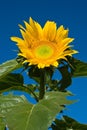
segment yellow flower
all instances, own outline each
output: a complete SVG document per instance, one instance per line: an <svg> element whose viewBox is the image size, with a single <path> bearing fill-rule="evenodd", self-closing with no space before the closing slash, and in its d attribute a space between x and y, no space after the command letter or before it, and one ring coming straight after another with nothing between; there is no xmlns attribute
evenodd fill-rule
<svg viewBox="0 0 87 130"><path fill-rule="evenodd" d="M70 45L69 44L74 40L73 38L69 38L68 35L69 30L64 28L62 25L57 29L56 23L52 21L47 21L44 26L43 29L40 24L35 21L31 18L30 18L28 23L25 21L24 20L25 28L23 26L19 25L20 27L20 31L22 35L23 39L21 38L15 37L11 37L11 39L12 41L17 42L17 46L19 47L20 51L18 55L19 55L25 58L25 61L22 63L28 62L29 64L27 65L37 65L39 69L40 68L49 67L51 65L57 67L60 59L63 59L67 61L66 55L67 56L73 56L71 55L77 53L77 51L76 50L72 50Z"/></svg>

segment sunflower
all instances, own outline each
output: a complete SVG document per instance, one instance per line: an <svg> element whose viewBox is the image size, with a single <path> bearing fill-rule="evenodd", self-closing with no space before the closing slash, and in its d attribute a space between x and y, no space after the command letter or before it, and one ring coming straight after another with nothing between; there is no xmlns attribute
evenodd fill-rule
<svg viewBox="0 0 87 130"><path fill-rule="evenodd" d="M23 63L27 62L29 66L32 65L37 65L39 69L40 68L41 68L53 66L57 67L59 65L59 61L62 59L67 61L66 55L67 56L73 56L71 55L77 53L77 51L72 49L70 45L70 43L75 39L73 38L69 38L68 35L69 30L64 28L62 24L58 29L55 22L51 21L47 21L42 29L41 25L37 22L35 21L31 18L29 19L29 23L25 21L24 20L25 28L21 25L19 25L21 34L23 38L15 37L11 37L11 40L18 43L17 44L17 45L20 51L18 54L20 56L24 57L25 61L24 59Z"/></svg>

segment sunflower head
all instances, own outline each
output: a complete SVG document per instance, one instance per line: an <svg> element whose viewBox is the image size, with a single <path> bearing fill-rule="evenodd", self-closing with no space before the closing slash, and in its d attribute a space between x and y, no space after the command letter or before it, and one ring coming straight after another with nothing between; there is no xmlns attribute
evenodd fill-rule
<svg viewBox="0 0 87 130"><path fill-rule="evenodd" d="M73 38L69 38L68 35L69 29L63 29L65 28L61 25L58 29L55 22L51 21L47 21L44 26L45 27L40 27L42 26L31 18L29 19L29 23L25 21L24 20L25 28L23 26L19 25L21 34L23 38L15 37L11 37L11 40L18 43L17 44L17 45L20 51L18 54L20 56L24 57L25 61L24 59L23 63L27 62L29 66L31 65L35 65L39 67L37 68L41 68L53 66L57 67L59 63L60 59L61 61L62 59L67 61L66 55L67 56L73 56L71 55L77 53L77 51L72 49L70 45L70 43L74 40Z"/></svg>

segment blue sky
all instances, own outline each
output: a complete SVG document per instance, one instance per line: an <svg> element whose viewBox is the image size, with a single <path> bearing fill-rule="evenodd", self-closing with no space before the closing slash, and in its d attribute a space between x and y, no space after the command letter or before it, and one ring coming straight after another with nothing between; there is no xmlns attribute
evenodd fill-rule
<svg viewBox="0 0 87 130"><path fill-rule="evenodd" d="M44 23L48 20L51 20L56 22L58 26L62 24L63 25L70 30L69 34L70 36L75 38L75 41L73 42L74 46L75 49L79 51L79 54L75 55L75 57L85 62L87 62L87 16L87 1L85 0L30 0L14 0L16 1L8 0L1 0L0 3L0 63L4 62L7 60L8 60L12 59L16 57L16 52L13 50L17 50L17 48L14 42L10 41L10 37L13 36L20 36L20 34L18 24L23 24L23 20L28 21L29 17L31 17L35 20L38 21L43 27ZM66 113L67 115L72 117L78 121L82 123L87 123L87 78L75 78L70 88L68 89L71 91L75 94L74 98L77 99L79 99L79 102L75 103L76 104L71 105Z"/></svg>

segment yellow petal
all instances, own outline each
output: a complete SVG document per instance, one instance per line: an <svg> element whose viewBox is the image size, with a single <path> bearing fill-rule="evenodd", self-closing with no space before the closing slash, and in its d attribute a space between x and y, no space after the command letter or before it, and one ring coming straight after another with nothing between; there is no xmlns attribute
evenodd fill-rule
<svg viewBox="0 0 87 130"><path fill-rule="evenodd" d="M28 24L25 20L24 22L26 29L26 31L27 29L29 33L33 35L34 32L32 28L29 24L29 22Z"/></svg>
<svg viewBox="0 0 87 130"><path fill-rule="evenodd" d="M20 28L21 29L25 31L27 30L21 25L19 23L18 25Z"/></svg>
<svg viewBox="0 0 87 130"><path fill-rule="evenodd" d="M56 27L56 23L52 21L47 21L44 26L43 29L40 24L35 21L31 18L30 19L28 24L25 20L24 22L25 24L25 28L21 25L19 25L21 29L20 30L20 31L22 35L23 39L21 38L15 37L11 37L11 40L18 43L17 44L17 45L20 50L20 53L17 54L21 56L25 59L23 62L23 63L28 62L29 64L27 65L35 65L39 68L43 68L53 66L58 67L60 59L63 59L67 61L67 56L71 56L76 53L78 53L77 51L73 50L72 51L71 45L68 44L74 40L73 38L69 38L68 35L69 30L63 28L65 27L61 26L57 29Z"/></svg>
<svg viewBox="0 0 87 130"><path fill-rule="evenodd" d="M41 40L42 34L42 29L41 25L37 22L35 21L30 17L29 23L30 21L30 26L31 26L35 34L36 38L39 38L37 39Z"/></svg>
<svg viewBox="0 0 87 130"><path fill-rule="evenodd" d="M29 22L31 27L35 30L36 29L35 25L35 21L30 17Z"/></svg>
<svg viewBox="0 0 87 130"><path fill-rule="evenodd" d="M54 22L47 21L43 29L43 35L47 40L54 41L56 34L56 23Z"/></svg>
<svg viewBox="0 0 87 130"><path fill-rule="evenodd" d="M18 43L21 42L19 43L23 42L23 39L22 39L18 37L11 37L11 40Z"/></svg>
<svg viewBox="0 0 87 130"><path fill-rule="evenodd" d="M58 62L56 61L52 63L53 66L58 67Z"/></svg>
<svg viewBox="0 0 87 130"><path fill-rule="evenodd" d="M30 21L29 19L30 25L32 28L36 37L38 36L38 31L35 25L35 21L30 17Z"/></svg>
<svg viewBox="0 0 87 130"><path fill-rule="evenodd" d="M67 46L67 45L73 41L75 39L73 38L65 38L64 40L63 38L62 44Z"/></svg>
<svg viewBox="0 0 87 130"><path fill-rule="evenodd" d="M64 28L62 24L57 30L55 41L57 41L58 42L61 36L61 34L64 30Z"/></svg>
<svg viewBox="0 0 87 130"><path fill-rule="evenodd" d="M46 67L45 66L45 64L39 63L38 66L39 69L42 68Z"/></svg>
<svg viewBox="0 0 87 130"><path fill-rule="evenodd" d="M64 31L64 28L62 24L57 30L57 35L58 37L61 33L62 32Z"/></svg>
<svg viewBox="0 0 87 130"><path fill-rule="evenodd" d="M42 38L42 28L39 23L35 22L35 26L36 26L38 33L38 37L40 41Z"/></svg>

